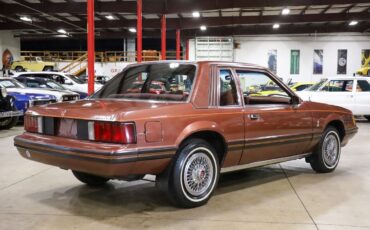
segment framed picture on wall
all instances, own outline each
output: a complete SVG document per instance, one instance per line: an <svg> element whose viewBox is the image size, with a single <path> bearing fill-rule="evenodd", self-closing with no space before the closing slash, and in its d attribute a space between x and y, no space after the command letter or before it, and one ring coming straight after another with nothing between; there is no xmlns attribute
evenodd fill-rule
<svg viewBox="0 0 370 230"><path fill-rule="evenodd" d="M347 50L345 49L340 49L338 50L337 65L337 74L347 74Z"/></svg>
<svg viewBox="0 0 370 230"><path fill-rule="evenodd" d="M295 74L299 74L300 70L300 50L291 50L290 61L290 74L295 75Z"/></svg>
<svg viewBox="0 0 370 230"><path fill-rule="evenodd" d="M277 70L277 50L275 49L273 49L268 51L268 67L272 72L276 74Z"/></svg>
<svg viewBox="0 0 370 230"><path fill-rule="evenodd" d="M323 50L321 49L315 49L313 55L313 74L323 74Z"/></svg>

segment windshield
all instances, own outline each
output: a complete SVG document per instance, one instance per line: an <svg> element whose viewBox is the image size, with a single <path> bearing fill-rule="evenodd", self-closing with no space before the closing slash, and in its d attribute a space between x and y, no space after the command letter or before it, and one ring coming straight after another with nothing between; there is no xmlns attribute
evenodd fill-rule
<svg viewBox="0 0 370 230"><path fill-rule="evenodd" d="M146 100L173 101L186 101L192 89L195 76L196 66L191 64L169 63L158 63L154 64L146 64L127 68L107 83L102 89L92 96L92 98L122 98Z"/></svg>
<svg viewBox="0 0 370 230"><path fill-rule="evenodd" d="M56 89L61 90L66 90L66 88L65 88L60 84L56 82L51 80L47 80L46 82L45 80L45 86L48 88Z"/></svg>
<svg viewBox="0 0 370 230"><path fill-rule="evenodd" d="M66 76L70 78L70 79L76 83L81 84L85 84L86 82L82 79L81 79L78 77L70 74L66 74Z"/></svg>
<svg viewBox="0 0 370 230"><path fill-rule="evenodd" d="M8 88L25 88L25 86L21 83L13 79L0 79L0 83L3 87Z"/></svg>
<svg viewBox="0 0 370 230"><path fill-rule="evenodd" d="M316 91L320 89L327 80L328 79L324 79L319 82L315 84L310 87L309 87L302 91Z"/></svg>

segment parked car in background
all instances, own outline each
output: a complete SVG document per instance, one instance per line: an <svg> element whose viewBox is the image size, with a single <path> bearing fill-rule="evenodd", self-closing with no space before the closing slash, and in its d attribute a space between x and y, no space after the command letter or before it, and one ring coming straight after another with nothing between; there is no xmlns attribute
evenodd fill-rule
<svg viewBox="0 0 370 230"><path fill-rule="evenodd" d="M52 89L65 91L69 91L69 90L65 88L65 87L51 79L47 78L37 77L23 76L19 76L14 78L29 88L39 88ZM86 98L88 95L87 93L79 92L75 92L79 94L79 98L82 99ZM72 91L69 92L73 93Z"/></svg>
<svg viewBox="0 0 370 230"><path fill-rule="evenodd" d="M268 84L267 88L265 85L257 85L251 86L251 92L253 92L253 95L259 95L264 96L275 95L280 93L280 88L273 82L268 82ZM289 88L294 91L301 91L313 85L315 83L308 82L306 83L302 82L298 82L290 85Z"/></svg>
<svg viewBox="0 0 370 230"><path fill-rule="evenodd" d="M293 91L301 91L305 90L305 89L310 87L316 83L314 82L296 82L298 83L293 83L293 84L289 86Z"/></svg>
<svg viewBox="0 0 370 230"><path fill-rule="evenodd" d="M7 95L7 93L6 88L0 85L0 130L3 129L9 129L16 125L20 116L23 116L23 112L18 110L17 109L14 102L14 98L11 96Z"/></svg>
<svg viewBox="0 0 370 230"><path fill-rule="evenodd" d="M28 109L25 118L25 132L14 139L15 145L22 156L28 159L71 170L77 179L91 186L102 186L110 179L140 179L146 174L154 174L158 185L176 205L187 208L201 206L207 202L216 188L220 173L290 160L304 158L316 172L325 173L334 171L340 159L341 150L356 133L357 129L353 114L349 110L336 106L302 100L270 71L265 68L252 65L226 62L152 62L130 65L87 100L54 104ZM263 85L272 80L280 89L278 94L267 96L252 96L251 86ZM151 85L155 82L171 85L163 94L151 93ZM138 81L145 81L137 91Z"/></svg>
<svg viewBox="0 0 370 230"><path fill-rule="evenodd" d="M111 79L107 76L100 75L96 75L95 78L95 83L102 84L102 85L107 84L105 83ZM88 76L86 75L81 75L83 76L78 77L86 83L88 82Z"/></svg>
<svg viewBox="0 0 370 230"><path fill-rule="evenodd" d="M303 100L319 102L340 106L348 109L352 111L354 115L364 115L370 121L370 78L364 77L354 77L350 76L348 77L330 77L330 78L321 80L320 82L303 91L297 92L297 93Z"/></svg>
<svg viewBox="0 0 370 230"><path fill-rule="evenodd" d="M34 106L46 104L54 103L58 102L55 96L46 94L31 92L25 88L22 84L17 81L13 79L5 78L0 78L0 85L5 88L7 89L7 93L14 98L15 102L14 103L16 107L16 109L25 113L28 108Z"/></svg>
<svg viewBox="0 0 370 230"><path fill-rule="evenodd" d="M6 87L8 92L12 92L23 93L23 92L28 93L42 94L51 95L55 97L57 102L72 101L79 100L79 95L78 93L67 90L52 89L33 87L27 87L18 81L14 78L1 78L0 80L0 84L1 84L5 87Z"/></svg>
<svg viewBox="0 0 370 230"><path fill-rule="evenodd" d="M51 79L59 83L69 90L76 92L88 93L88 87L87 83L82 80L78 77L71 74L59 72L19 72L21 73L16 73L12 76L15 77L37 77ZM102 86L101 84L95 84L94 87L95 91L99 90Z"/></svg>
<svg viewBox="0 0 370 230"><path fill-rule="evenodd" d="M27 57L27 60L18 61L14 61L12 64L11 69L15 70L16 72L29 71L52 71L56 70L56 64L53 62L45 62L40 58L42 57Z"/></svg>

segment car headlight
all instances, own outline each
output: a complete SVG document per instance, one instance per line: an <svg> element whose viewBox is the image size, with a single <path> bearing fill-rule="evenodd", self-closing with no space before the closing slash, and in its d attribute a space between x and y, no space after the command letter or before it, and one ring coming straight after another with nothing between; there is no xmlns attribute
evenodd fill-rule
<svg viewBox="0 0 370 230"><path fill-rule="evenodd" d="M2 98L5 98L7 96L7 92L6 88L3 88L2 86L1 90L1 94Z"/></svg>

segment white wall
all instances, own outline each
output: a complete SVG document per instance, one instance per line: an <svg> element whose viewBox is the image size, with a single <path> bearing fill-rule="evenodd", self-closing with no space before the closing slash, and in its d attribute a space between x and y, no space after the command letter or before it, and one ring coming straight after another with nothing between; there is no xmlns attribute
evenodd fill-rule
<svg viewBox="0 0 370 230"><path fill-rule="evenodd" d="M337 75L337 61L338 49L347 49L347 75L350 75L361 67L361 53L362 49L370 49L370 37L357 34L343 34L339 34L317 35L319 36L309 35L279 36L274 35L252 36L235 36L234 41L240 44L240 49L234 49L234 61L256 64L267 67L267 55L269 50L273 49L277 49L277 75L285 79L291 78L295 81L317 81L324 77ZM323 49L324 53L323 68L323 75L313 75L313 49ZM300 50L300 75L290 75L290 51L293 49ZM189 56L190 60L194 60L195 54L194 40L190 41Z"/></svg>
<svg viewBox="0 0 370 230"><path fill-rule="evenodd" d="M110 77L112 77L121 72L127 65L132 64L129 62L109 62L105 63L95 62L95 75L102 75ZM57 64L57 68L60 69L69 64L71 63L69 62L58 62ZM77 67L77 68L69 72L71 72L72 73L81 67ZM88 64L86 63L81 63L81 66L85 66Z"/></svg>
<svg viewBox="0 0 370 230"><path fill-rule="evenodd" d="M14 34L12 31L8 31L4 30L5 31L0 31L0 45L1 65L0 70L2 67L2 56L3 52L7 49L12 53L14 60L18 60L20 57L20 38L16 38L15 39Z"/></svg>

